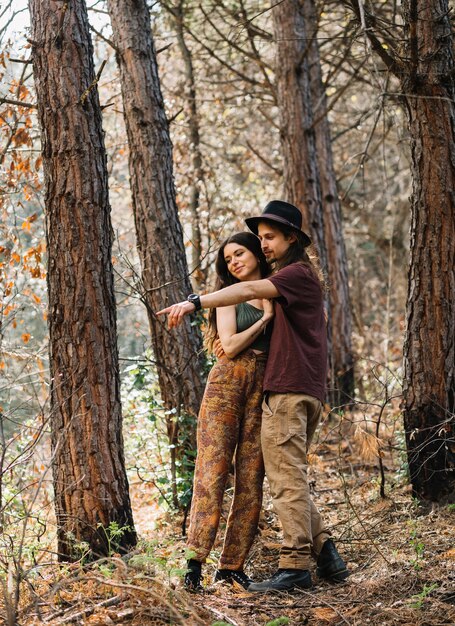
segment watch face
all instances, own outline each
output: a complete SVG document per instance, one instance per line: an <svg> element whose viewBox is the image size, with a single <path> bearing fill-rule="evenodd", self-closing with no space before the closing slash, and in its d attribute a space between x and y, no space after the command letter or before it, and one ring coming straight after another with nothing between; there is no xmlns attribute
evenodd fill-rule
<svg viewBox="0 0 455 626"><path fill-rule="evenodd" d="M196 294L190 294L187 298L187 299L190 303L194 304L196 310L200 309L201 308L200 303L200 299L198 295Z"/></svg>

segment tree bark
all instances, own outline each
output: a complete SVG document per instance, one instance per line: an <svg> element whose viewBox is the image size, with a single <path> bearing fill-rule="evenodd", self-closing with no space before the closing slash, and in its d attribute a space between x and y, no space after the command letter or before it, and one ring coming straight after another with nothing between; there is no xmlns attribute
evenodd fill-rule
<svg viewBox="0 0 455 626"><path fill-rule="evenodd" d="M317 40L317 17L313 0L290 0L277 4L273 9L277 47L277 89L281 120L281 139L283 151L285 192L288 200L303 210L303 228L310 234L318 250L322 269L328 278L329 288L328 298L329 318L329 386L328 401L333 406L342 406L352 401L354 389L351 337L352 327L347 270L347 260L342 231L341 208L336 183L330 139L330 130L326 112L326 105Z"/></svg>
<svg viewBox="0 0 455 626"><path fill-rule="evenodd" d="M86 8L82 0L64 3L53 0L30 0L33 47L33 61L39 116L42 132L42 148L45 179L46 227L47 233L51 391L52 446L59 557L66 560L81 558L77 543L86 542L95 555L105 555L114 545L110 544L108 525L115 523L124 530L114 543L117 550L130 548L136 541L124 462L116 326L116 316L111 258L112 236L105 151L100 108L96 86Z"/></svg>
<svg viewBox="0 0 455 626"><path fill-rule="evenodd" d="M318 18L314 0L301 0L302 13L307 27L307 52L310 77L310 95L315 133L316 151L324 219L324 237L327 253L327 267L329 287L330 313L329 325L331 337L331 352L329 382L330 388L329 393L331 406L343 406L352 402L354 397L354 361L352 343L352 320L347 257L343 233L343 226L341 204L338 192L332 150L330 126L327 114L327 98L323 82L318 41L317 42Z"/></svg>
<svg viewBox="0 0 455 626"><path fill-rule="evenodd" d="M404 346L403 410L410 479L415 497L441 502L455 500L455 220L455 74L453 30L448 0L403 0L402 7L404 38L401 29L396 35L397 43L404 41L402 57L392 57L382 43L374 16L362 11L358 0L350 0L351 7L359 22L367 28L366 33L374 50L389 70L396 74L401 83L402 99L408 115L411 150L412 179L410 260L408 274L408 293L406 311L407 325Z"/></svg>
<svg viewBox="0 0 455 626"><path fill-rule="evenodd" d="M171 11L176 30L177 40L184 64L185 72L185 87L184 94L187 107L190 148L192 167L191 177L192 181L189 186L188 208L192 219L191 225L192 239L191 237L192 281L195 290L199 290L206 279L200 268L202 256L202 241L199 212L200 200L200 186L203 180L202 157L200 139L200 122L196 96L196 85L192 54L186 42L184 30L184 1L180 0L177 7Z"/></svg>
<svg viewBox="0 0 455 626"><path fill-rule="evenodd" d="M302 210L303 218L303 228L310 236L317 249L323 271L327 270L327 254L324 236L324 225L317 159L315 129L314 131L310 91L310 76L306 51L307 37L306 27L301 9L299 0L289 0L276 4L272 10L274 22L277 51L276 63L277 83L277 97L280 114L280 133L284 166L284 188L287 199Z"/></svg>
<svg viewBox="0 0 455 626"><path fill-rule="evenodd" d="M407 326L404 348L404 417L410 474L414 495L427 500L455 500L455 282L455 67L453 53L453 36L448 1L403 2L403 12L407 35L408 70L401 80L408 114L411 140L413 186L411 202L411 253L408 277Z"/></svg>
<svg viewBox="0 0 455 626"><path fill-rule="evenodd" d="M169 333L164 321L157 318L154 312L186 297L191 290L181 227L178 216L173 177L172 148L160 85L154 44L151 31L149 11L145 0L108 0L108 5L119 67L125 120L129 144L129 166L138 246L142 267L142 278L154 352L163 402L168 412L167 427L172 452L178 447L179 417L182 407L188 414L197 415L203 392L202 372L203 368L201 335L197 326L189 319L177 329Z"/></svg>

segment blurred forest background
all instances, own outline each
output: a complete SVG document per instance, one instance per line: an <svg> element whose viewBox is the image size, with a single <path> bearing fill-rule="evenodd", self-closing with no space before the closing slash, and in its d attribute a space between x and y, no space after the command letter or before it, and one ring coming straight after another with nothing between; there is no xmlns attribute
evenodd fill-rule
<svg viewBox="0 0 455 626"><path fill-rule="evenodd" d="M418 19L430 21L420 2L300 2L292 0L3 1L0 6L0 565L6 623L454 624L454 187L455 169L453 125L437 129L446 138L447 152L418 147L412 103L413 49L421 56L419 68L436 61L435 47L426 53L424 28ZM335 206L332 237L317 247L334 298L328 302L334 354L337 351L336 301L343 279L330 279L331 251L339 250L344 279L342 309L348 337L348 379L333 365L327 416L312 457L317 493L351 560L358 585L353 598L340 591L336 604L329 589L303 608L282 599L259 608L240 594L237 606L217 589L209 608L174 589L183 558L184 531L191 495L195 418L210 358L202 351L203 318L187 322L184 339L167 334L152 312L192 290L203 293L214 286L214 258L221 240L245 228L243 218L259 214L270 199L287 198L304 211L304 221L318 243L322 234L314 206ZM444 348L445 374L432 370L447 398L436 421L421 412L423 429L438 428L435 457L444 448L443 478L429 489L418 480L410 488L408 451L417 437L411 398L417 388L411 366L403 370L403 348L409 363L420 336L420 351ZM326 127L330 153L320 153L319 174L335 177L314 196L305 189L301 197L296 179L304 186L318 176L298 164L306 159L289 120L286 54L302 76L320 60L320 90L312 92L301 141ZM444 313L419 323L436 327L442 343L415 329L405 342L407 300L427 281L409 269L410 246L439 247L445 266L433 255L430 283L437 286L431 297ZM441 228L433 231L431 246L420 237L418 198L440 202L423 177L416 177L419 161L446 178L439 191L449 203L440 207ZM428 10L439 10L435 41L449 44L443 81L449 95L427 97L447 102L454 123L453 9L448 2L426 2ZM97 222L84 222L74 188L98 192L94 180L105 165L106 180L100 183L104 226L98 241ZM260 548L251 563L262 568L280 540L268 503L261 524ZM98 271L114 284L115 304L104 295L99 310L86 297L85 277ZM86 136L93 139L93 155L84 154L85 128L70 114L65 122L58 121L73 88L86 118L94 112ZM128 39L132 16L147 15L154 46ZM107 509L97 510L90 495L104 471L113 485ZM86 348L77 343L91 319L113 319L102 338L88 330ZM301 19L306 35L287 38L286 19ZM58 60L71 33L82 53ZM119 555L139 541L135 560L122 563ZM154 102L150 119L141 111L142 96ZM57 569L57 553L80 569ZM91 264L72 273L91 245ZM94 411L99 385L111 390ZM140 585L139 574L156 590L153 599ZM104 557L96 572L84 569L95 557ZM112 350L90 352L113 336ZM77 295L67 308L57 302L72 291ZM87 449L103 457L94 470ZM433 276L447 276L448 293ZM135 61L148 64L141 79ZM138 45L135 60L123 51ZM433 501L432 508L419 508L419 500ZM415 451L418 467L428 458ZM426 94L423 75L415 83ZM193 362L187 376L180 363ZM96 368L102 361L108 372L101 375ZM425 260L414 260L415 267L428 267ZM89 413L96 428L92 432L86 419ZM62 78L53 96L51 82ZM298 43L289 51L279 42Z"/></svg>

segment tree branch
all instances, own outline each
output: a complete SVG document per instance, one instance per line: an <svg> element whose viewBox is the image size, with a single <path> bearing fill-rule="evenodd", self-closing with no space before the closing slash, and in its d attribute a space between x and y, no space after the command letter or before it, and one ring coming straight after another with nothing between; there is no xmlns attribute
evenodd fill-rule
<svg viewBox="0 0 455 626"><path fill-rule="evenodd" d="M208 46L196 36L192 30L190 30L188 26L184 23L184 28L189 34L203 49L207 51L210 56L219 62L222 66L226 68L243 80L248 83L259 86L264 86L260 82L248 76L230 65L216 53Z"/></svg>
<svg viewBox="0 0 455 626"><path fill-rule="evenodd" d="M98 31L90 24L89 23L89 27L92 32L93 32L110 46L117 53L119 52L118 48L115 45L111 40L105 37L102 33Z"/></svg>
<svg viewBox="0 0 455 626"><path fill-rule="evenodd" d="M101 76L103 70L107 62L108 61L104 60L103 61L97 74L93 81L80 97L79 103L83 105L88 96L90 92L97 84L98 83Z"/></svg>
<svg viewBox="0 0 455 626"><path fill-rule="evenodd" d="M8 61L15 63L29 64L32 63L32 59L21 59L9 57Z"/></svg>
<svg viewBox="0 0 455 626"><path fill-rule="evenodd" d="M246 144L251 151L256 155L259 160L281 177L282 177L283 173L283 170L274 166L261 155L258 150L255 149L249 141L246 141Z"/></svg>
<svg viewBox="0 0 455 626"><path fill-rule="evenodd" d="M417 26L418 15L417 4L416 0L411 0L410 4L409 27L410 35L409 39L411 63L411 70L410 74L412 83L415 84L416 79L418 70L418 49Z"/></svg>
<svg viewBox="0 0 455 626"><path fill-rule="evenodd" d="M390 55L384 48L379 40L373 32L373 28L375 27L375 21L373 17L360 6L360 0L349 0L348 4L354 13L358 22L362 25L374 52L376 52L388 69L394 74L400 78L404 69L402 63Z"/></svg>
<svg viewBox="0 0 455 626"><path fill-rule="evenodd" d="M36 108L36 104L25 102L19 100L15 100L7 98L0 98L0 104L2 103L9 104L26 108Z"/></svg>

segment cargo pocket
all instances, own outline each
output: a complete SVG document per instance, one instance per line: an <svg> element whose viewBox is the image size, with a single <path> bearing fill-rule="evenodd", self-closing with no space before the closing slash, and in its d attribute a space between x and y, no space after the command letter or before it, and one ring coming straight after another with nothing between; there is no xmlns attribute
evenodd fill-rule
<svg viewBox="0 0 455 626"><path fill-rule="evenodd" d="M307 408L305 402L302 402L302 398L301 394L285 394L286 403L283 407L280 417L281 421L280 437L276 444L281 445L296 437L295 444L300 447L302 441L306 443L307 413Z"/></svg>
<svg viewBox="0 0 455 626"><path fill-rule="evenodd" d="M277 445L283 445L293 437L296 433L296 431L292 424L289 408L289 398L287 394L282 394L282 395L276 409L275 415L278 423L277 436L276 441Z"/></svg>
<svg viewBox="0 0 455 626"><path fill-rule="evenodd" d="M300 431L298 421L292 419L292 415L290 415L290 408L292 408L292 404L289 400L289 394L273 393L265 393L262 404L263 418L263 423L262 428L265 435L269 438L273 438L276 445L282 445Z"/></svg>

